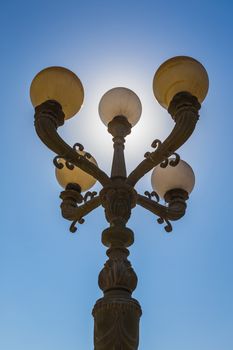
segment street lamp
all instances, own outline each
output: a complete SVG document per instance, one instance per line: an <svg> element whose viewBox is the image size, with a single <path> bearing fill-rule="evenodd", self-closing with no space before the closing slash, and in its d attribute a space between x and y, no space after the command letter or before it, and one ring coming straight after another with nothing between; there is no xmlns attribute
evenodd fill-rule
<svg viewBox="0 0 233 350"><path fill-rule="evenodd" d="M199 117L198 112L208 90L208 76L204 67L192 57L180 56L169 59L161 65L155 74L153 84L154 95L159 103L168 110L175 123L173 130L163 142L157 139L152 142L153 151L145 153L145 159L127 176L124 154L124 146L125 138L140 118L142 107L138 96L131 90L121 87L113 88L104 94L99 104L99 116L113 137L114 152L110 177L99 168L95 159L78 143L71 147L61 139L57 132L57 128L63 125L65 120L75 115L81 108L84 97L84 91L80 80L73 72L61 67L49 67L38 73L32 82L30 92L32 104L35 108L35 127L40 140L58 155L54 158L57 180L64 189L59 196L62 200L61 207L63 217L73 222L70 227L71 232L76 232L76 224L85 222L83 217L100 205L104 208L109 227L102 232L102 243L108 248L107 253L108 259L99 275L99 286L104 295L96 302L92 313L94 317L94 350L137 350L139 341L139 322L141 314L141 307L137 300L131 297L137 285L137 276L127 258L129 254L128 247L134 243L134 233L126 225L131 215L132 209L138 204L158 216L158 223L164 224L167 232L173 230L170 221L180 219L185 213L187 199L194 186L195 178L192 168L174 152L191 136ZM144 196L137 193L134 187L139 179L154 168L151 179L153 192L146 191ZM98 180L103 187L99 193L88 191ZM165 205L159 204L160 197L164 199Z"/></svg>

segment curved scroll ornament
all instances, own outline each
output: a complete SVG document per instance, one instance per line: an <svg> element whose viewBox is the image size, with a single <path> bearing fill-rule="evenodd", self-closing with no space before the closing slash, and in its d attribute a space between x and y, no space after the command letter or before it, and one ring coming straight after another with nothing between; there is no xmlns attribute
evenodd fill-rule
<svg viewBox="0 0 233 350"><path fill-rule="evenodd" d="M156 139L152 142L151 147L154 148L156 150L160 145L161 147L162 142L160 141L162 140Z"/></svg>
<svg viewBox="0 0 233 350"><path fill-rule="evenodd" d="M73 170L74 168L74 166L71 162L67 161L65 163L67 168L70 170Z"/></svg>
<svg viewBox="0 0 233 350"><path fill-rule="evenodd" d="M89 192L86 192L83 198L84 203L85 203L94 198L97 194L97 193L96 191L90 192L92 191L87 191Z"/></svg>
<svg viewBox="0 0 233 350"><path fill-rule="evenodd" d="M153 150L156 150L160 147L162 143L159 139L156 139L152 142L151 147L155 149ZM145 158L149 160L153 160L151 158L151 152L146 152L144 155Z"/></svg>
<svg viewBox="0 0 233 350"><path fill-rule="evenodd" d="M62 169L64 166L64 164L60 161L61 157L60 156L56 156L55 158L54 156L53 162L54 166L58 169Z"/></svg>
<svg viewBox="0 0 233 350"><path fill-rule="evenodd" d="M146 191L144 192L145 196L146 196L151 200L153 200L153 197L155 197L157 204L160 200L160 198L158 194L156 193L158 192L152 191L153 192Z"/></svg>
<svg viewBox="0 0 233 350"><path fill-rule="evenodd" d="M165 168L169 165L168 164L173 167L176 167L174 166L178 165L179 161L180 161L180 157L177 153L173 153L172 155L171 153L171 156L174 156L174 158L170 159L168 158L164 160L164 161L160 163L160 167ZM169 156L170 157L170 154Z"/></svg>
<svg viewBox="0 0 233 350"><path fill-rule="evenodd" d="M175 153L173 153L173 156L175 156L175 159L171 159L169 162L169 165L173 167L177 166L178 165L180 161L180 157L179 154Z"/></svg>
<svg viewBox="0 0 233 350"><path fill-rule="evenodd" d="M53 160L53 163L56 168L61 169L65 166L64 165L62 161L61 163L61 159L64 159L66 167L70 170L73 170L74 169L74 165L69 161L60 156L56 156Z"/></svg>
<svg viewBox="0 0 233 350"><path fill-rule="evenodd" d="M65 164L66 166L69 170L73 170L74 168L74 164L70 161L61 156L56 156L53 160L53 162L56 168L61 169L65 166L64 165L62 161L61 163L61 159L63 159L65 160ZM73 149L77 151L77 159L79 159L80 161L81 157L88 159L92 158L91 154L87 152L84 152L84 146L79 143L75 143L75 144L73 147ZM84 153L82 154L78 155L78 151L82 151Z"/></svg>
<svg viewBox="0 0 233 350"><path fill-rule="evenodd" d="M172 230L172 226L169 220L165 219L161 217L157 219L157 221L159 224L163 224L165 221L166 225L164 228L167 233L170 233Z"/></svg>
<svg viewBox="0 0 233 350"><path fill-rule="evenodd" d="M76 224L79 223L79 224L83 224L85 221L85 219L83 218L81 218L77 220L74 220L70 226L69 230L70 230L71 233L75 233L77 230Z"/></svg>
<svg viewBox="0 0 233 350"><path fill-rule="evenodd" d="M85 151L84 152L84 147L83 145L79 143L75 143L73 147L73 149L77 151L77 154L80 150L83 154L81 154L84 158L88 159L92 158L92 155L89 153Z"/></svg>
<svg viewBox="0 0 233 350"><path fill-rule="evenodd" d="M76 143L73 145L73 149L77 151L84 151L84 146L80 143Z"/></svg>

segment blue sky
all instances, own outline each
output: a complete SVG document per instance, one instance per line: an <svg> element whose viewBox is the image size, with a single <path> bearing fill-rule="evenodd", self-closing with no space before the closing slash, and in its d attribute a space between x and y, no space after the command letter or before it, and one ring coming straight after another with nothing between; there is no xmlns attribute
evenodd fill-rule
<svg viewBox="0 0 233 350"><path fill-rule="evenodd" d="M56 181L52 161L54 155L37 138L33 125L33 110L29 97L30 82L36 73L47 66L58 65L72 69L80 78L85 88L85 99L83 108L78 115L67 122L60 133L71 144L79 141L97 159L99 166L109 173L112 153L111 137L98 117L98 103L103 93L113 87L124 86L136 92L142 101L143 113L140 121L134 128L126 143L126 156L129 172L137 165L155 138L164 139L174 125L168 115L153 98L152 81L155 71L164 60L177 55L189 55L201 61L208 71L210 82L209 94L203 104L200 120L193 136L178 152L193 167L196 177L196 186L190 198L186 217L174 224L172 235L166 234L153 215L140 208L135 208L128 226L135 231L135 243L131 250L130 259L138 275L139 283L134 295L141 303L143 310L140 334L140 350L231 350L233 346L233 292L232 269L233 261L232 209L232 132L233 128L231 84L233 80L232 67L233 55L232 38L233 34L232 15L233 7L231 1L60 1L7 1L1 5L0 21L1 31L1 140L2 144L1 179L2 187L0 261L0 350L72 350L93 348L93 323L91 311L95 301L102 295L97 285L97 277L106 259L105 248L100 244L102 230L107 227L101 207L90 214L75 236L68 233L69 223L60 216L59 186ZM138 183L137 190L141 193L150 188L150 174ZM93 189L100 190L98 183Z"/></svg>

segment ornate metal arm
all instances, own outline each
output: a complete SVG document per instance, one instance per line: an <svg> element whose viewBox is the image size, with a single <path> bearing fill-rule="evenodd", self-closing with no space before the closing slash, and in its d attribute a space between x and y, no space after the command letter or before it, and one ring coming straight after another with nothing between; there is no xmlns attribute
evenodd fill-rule
<svg viewBox="0 0 233 350"><path fill-rule="evenodd" d="M45 145L61 157L65 159L69 162L77 166L87 173L91 175L99 181L103 186L109 184L110 180L106 173L100 169L83 156L80 155L66 143L62 139L57 132L58 127L64 125L64 114L61 106L57 101L48 100L35 108L35 125L36 131L39 137Z"/></svg>
<svg viewBox="0 0 233 350"><path fill-rule="evenodd" d="M95 192L87 192L84 197L81 195L80 190L76 184L69 184L65 191L61 192L60 197L62 200L61 206L62 216L68 220L73 221L70 227L70 231L73 233L78 229L75 227L76 223L83 224L85 220L82 218L98 207L102 203L99 196L95 197L97 193ZM84 202L84 204L80 206L77 206L77 203L80 204Z"/></svg>
<svg viewBox="0 0 233 350"><path fill-rule="evenodd" d="M173 189L175 190L168 191L165 196L165 199L169 206L162 205L155 201L150 198L143 196L139 194L137 196L137 203L141 206L150 211L159 217L157 221L161 224L165 221L168 225L164 227L167 232L171 232L172 227L169 221L170 220L174 221L178 220L185 215L186 207L187 207L186 202L188 198L188 192L178 189Z"/></svg>
<svg viewBox="0 0 233 350"><path fill-rule="evenodd" d="M146 159L142 161L128 177L127 181L130 185L134 186L138 181L141 178L154 167L161 163L173 154L178 148L184 144L194 131L196 124L198 120L199 116L198 112L201 106L196 97L187 92L181 92L174 96L174 97L170 104L168 111L171 115L175 122L175 127L165 141L162 144L160 140L156 140L152 143L152 147L157 149L153 152L147 152L145 155Z"/></svg>

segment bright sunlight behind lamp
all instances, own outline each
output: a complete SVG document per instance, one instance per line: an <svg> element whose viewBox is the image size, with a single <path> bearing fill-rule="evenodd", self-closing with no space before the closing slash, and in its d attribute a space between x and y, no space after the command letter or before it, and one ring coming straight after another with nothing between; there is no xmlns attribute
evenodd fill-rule
<svg viewBox="0 0 233 350"><path fill-rule="evenodd" d="M105 93L102 97L99 104L99 114L101 119L106 126L112 121L114 117L118 116L122 116L126 117L129 123L133 126L139 121L142 111L142 106L140 100L136 94L131 90L127 88L122 87L118 87L110 90Z"/></svg>

